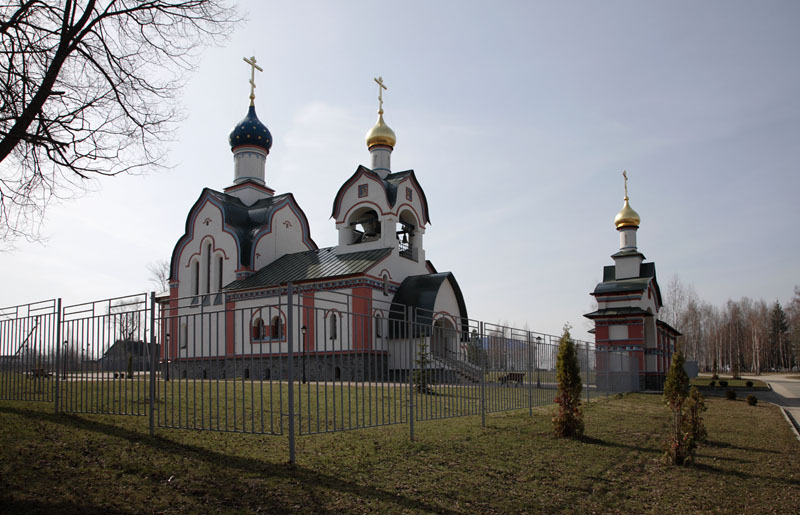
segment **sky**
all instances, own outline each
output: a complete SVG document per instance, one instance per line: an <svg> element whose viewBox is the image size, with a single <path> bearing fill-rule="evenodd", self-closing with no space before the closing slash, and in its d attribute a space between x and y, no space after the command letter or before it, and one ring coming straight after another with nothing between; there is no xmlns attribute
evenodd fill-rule
<svg viewBox="0 0 800 515"><path fill-rule="evenodd" d="M0 252L0 307L59 297L66 305L152 290L146 265L169 257L183 231L188 211L204 187L220 190L233 182L233 163L226 135L247 112L250 68L241 59L254 55L265 70L257 75L256 108L275 139L266 166L266 181L277 193L292 192L310 221L312 237L320 247L336 245L337 233L329 212L338 187L370 159L363 136L376 121L378 76L383 76L385 120L398 135L392 158L393 171L413 169L427 195L432 223L425 235L426 254L439 271L452 271L461 286L471 318L556 334L569 322L576 338L591 339L584 313L593 310L591 293L620 243L612 221L624 202L622 170L628 170L630 203L643 219L638 234L639 250L655 264L663 294L673 276L693 287L701 299L718 305L743 297L787 302L800 280L800 203L796 200L800 187L800 3L775 1L641 2L637 1L513 2L444 1L368 2L296 1L240 2L244 19L227 41L204 51L180 98L186 116L170 146L171 169L97 180L86 194L47 208L42 243L17 242L14 252Z"/></svg>

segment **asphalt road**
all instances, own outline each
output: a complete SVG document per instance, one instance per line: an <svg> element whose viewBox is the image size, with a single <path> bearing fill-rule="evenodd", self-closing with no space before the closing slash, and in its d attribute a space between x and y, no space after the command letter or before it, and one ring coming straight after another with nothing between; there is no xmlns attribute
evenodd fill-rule
<svg viewBox="0 0 800 515"><path fill-rule="evenodd" d="M790 416L794 419L796 428L800 422L800 378L800 373L796 372L791 374L773 374L758 376L747 376L746 379L760 380L766 382L771 386L772 392L760 392L756 395L762 400L771 402L786 409Z"/></svg>

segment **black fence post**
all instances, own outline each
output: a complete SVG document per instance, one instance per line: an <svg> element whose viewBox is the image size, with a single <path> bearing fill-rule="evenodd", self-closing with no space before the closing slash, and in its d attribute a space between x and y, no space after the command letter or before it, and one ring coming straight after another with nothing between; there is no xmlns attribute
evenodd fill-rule
<svg viewBox="0 0 800 515"><path fill-rule="evenodd" d="M61 313L62 299L58 297L56 308L56 333L55 344L56 348L55 359L55 385L54 408L55 414L59 413L60 397L60 379L61 369L60 371L61 357L60 353L61 345Z"/></svg>
<svg viewBox="0 0 800 515"><path fill-rule="evenodd" d="M415 387L414 380L414 374L416 362L415 360L417 353L415 346L415 342L412 336L413 326L413 307L408 306L406 310L406 335L410 354L409 379L409 422L410 440L414 442L414 420L415 416L414 405L414 391ZM424 375L424 371L419 373Z"/></svg>
<svg viewBox="0 0 800 515"><path fill-rule="evenodd" d="M150 346L149 375L149 429L151 437L155 435L155 418L154 414L155 410L156 374L156 353L156 345L155 308L155 292L150 292Z"/></svg>
<svg viewBox="0 0 800 515"><path fill-rule="evenodd" d="M293 374L294 362L293 344L294 330L293 291L293 286L292 282L287 282L287 344L288 348L287 352L288 368L288 413L289 417L288 421L289 443L289 463L294 465L296 461L295 450L295 423L294 419L295 415L294 392L294 379Z"/></svg>

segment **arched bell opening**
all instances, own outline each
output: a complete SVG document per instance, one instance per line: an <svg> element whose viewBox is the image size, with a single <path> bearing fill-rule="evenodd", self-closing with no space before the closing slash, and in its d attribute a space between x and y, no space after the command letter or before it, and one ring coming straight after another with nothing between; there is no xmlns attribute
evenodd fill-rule
<svg viewBox="0 0 800 515"><path fill-rule="evenodd" d="M377 212L373 209L368 207L364 207L355 211L351 216L348 225L351 232L350 244L355 244L373 241L380 240L381 236L381 222Z"/></svg>
<svg viewBox="0 0 800 515"><path fill-rule="evenodd" d="M417 223L416 219L412 213L406 210L401 213L396 228L396 237L398 241L400 256L414 260L418 259L416 249L418 248Z"/></svg>

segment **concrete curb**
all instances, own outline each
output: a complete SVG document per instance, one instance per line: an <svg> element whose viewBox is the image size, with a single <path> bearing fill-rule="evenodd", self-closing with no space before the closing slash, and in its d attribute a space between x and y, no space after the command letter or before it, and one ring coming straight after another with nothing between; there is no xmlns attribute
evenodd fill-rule
<svg viewBox="0 0 800 515"><path fill-rule="evenodd" d="M800 441L800 426L789 411L783 407L780 408L783 414L793 431L797 439Z"/></svg>

